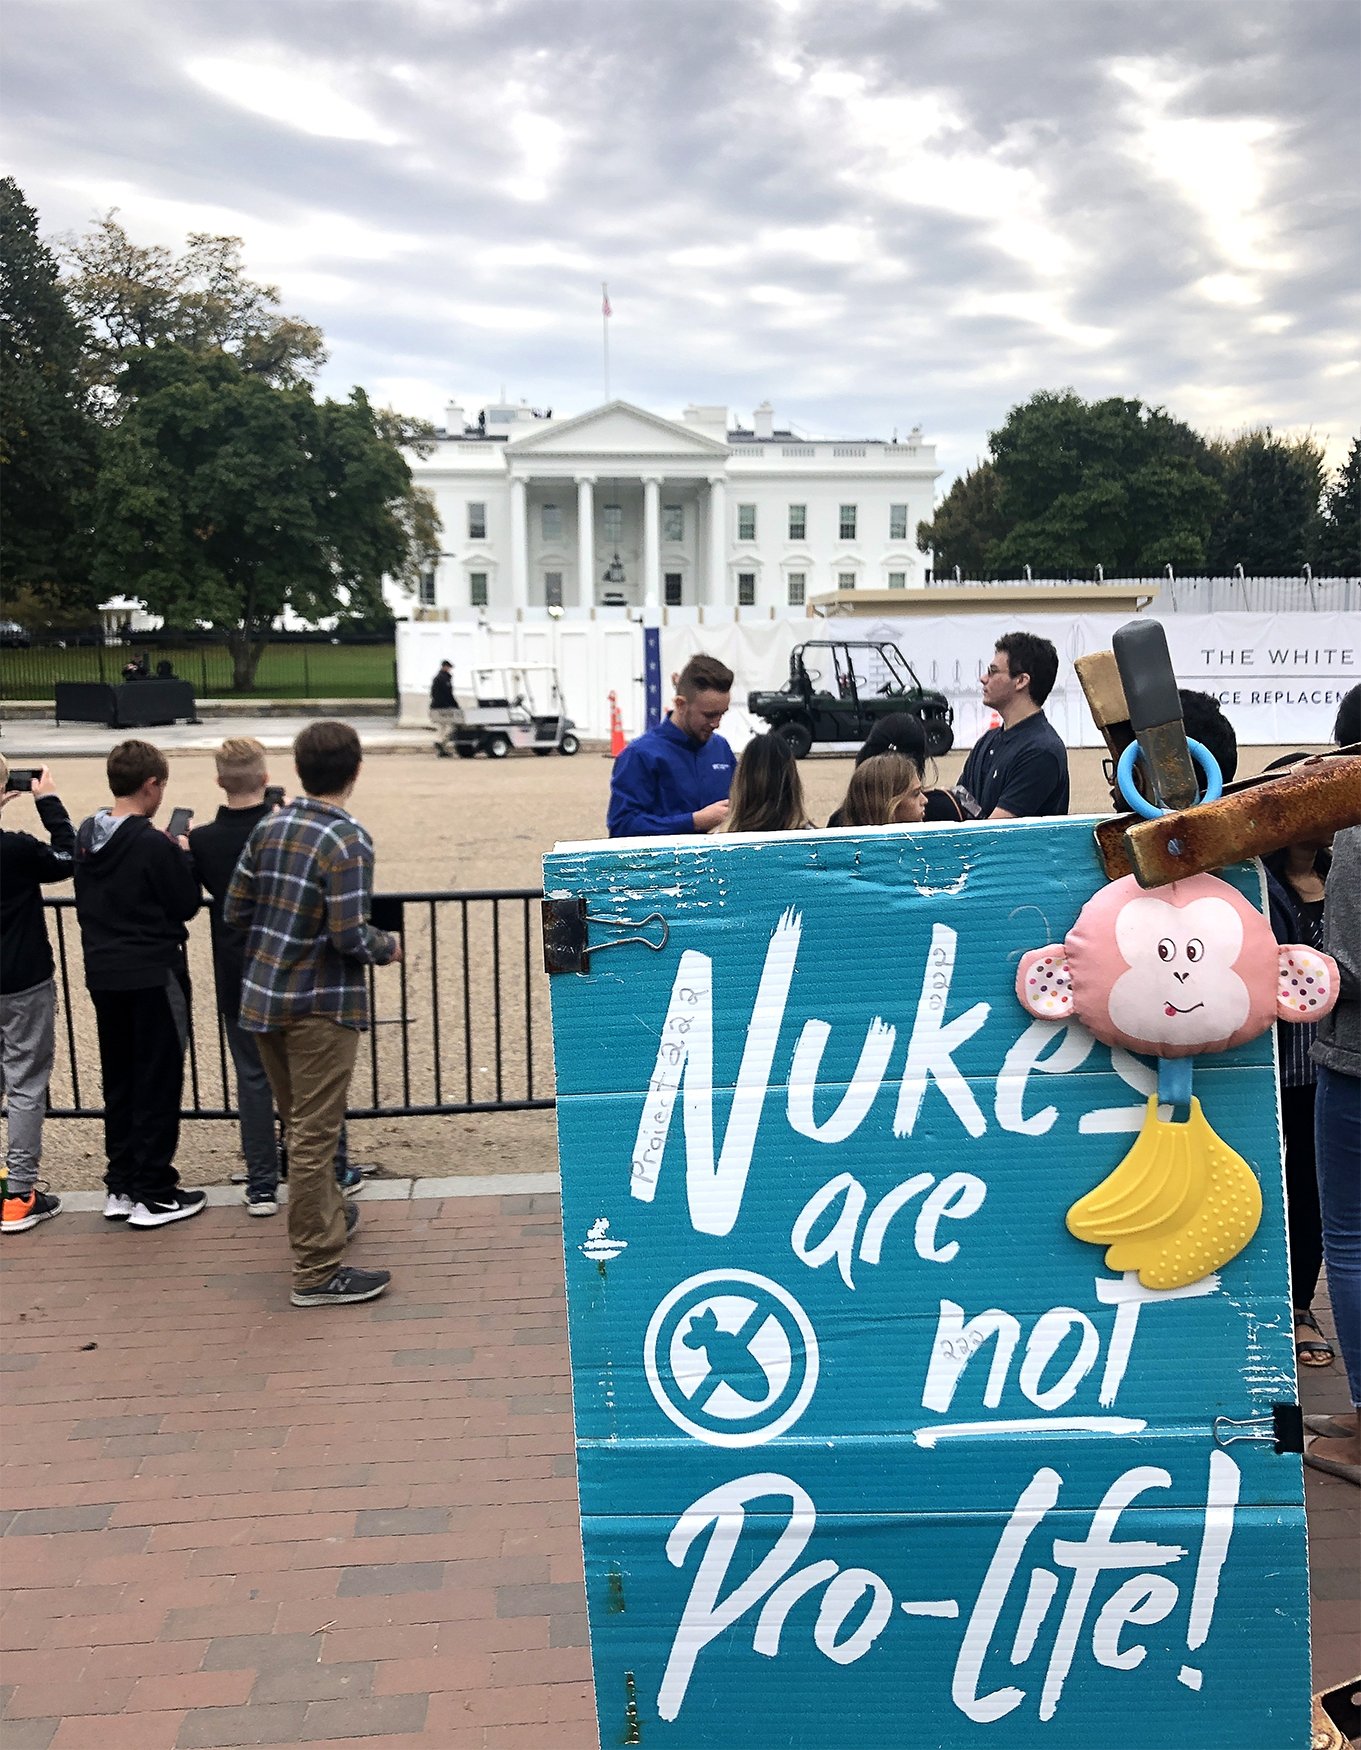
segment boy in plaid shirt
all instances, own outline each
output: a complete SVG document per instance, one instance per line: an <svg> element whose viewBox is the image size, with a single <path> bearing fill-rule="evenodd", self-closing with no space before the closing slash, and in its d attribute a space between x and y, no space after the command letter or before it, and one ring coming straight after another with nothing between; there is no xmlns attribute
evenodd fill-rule
<svg viewBox="0 0 1361 1750"><path fill-rule="evenodd" d="M347 723L323 720L308 725L294 741L294 759L305 795L261 821L247 841L225 896L225 922L248 930L238 1025L255 1037L288 1136L290 1153L289 1237L294 1257L293 1305L340 1305L377 1298L391 1281L389 1272L360 1270L341 1263L348 1230L344 1202L332 1168L360 1037L370 1023L365 967L401 960L400 941L369 924L373 867L372 840L346 808L363 760L358 735Z"/></svg>

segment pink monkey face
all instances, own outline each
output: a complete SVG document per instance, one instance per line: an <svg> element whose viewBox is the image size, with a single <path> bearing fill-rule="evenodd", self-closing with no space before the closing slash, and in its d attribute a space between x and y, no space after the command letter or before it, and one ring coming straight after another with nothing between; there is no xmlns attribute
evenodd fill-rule
<svg viewBox="0 0 1361 1750"><path fill-rule="evenodd" d="M1279 947L1265 918L1228 884L1214 876L1200 875L1149 893L1130 876L1109 885L1085 905L1062 947L1050 946L1024 955L1016 978L1020 1002L1037 1018L1060 1019L1076 1016L1100 1041L1167 1058L1226 1050L1259 1035L1276 1019L1315 1020L1332 1009L1338 987L1337 968L1328 957L1303 946Z"/></svg>

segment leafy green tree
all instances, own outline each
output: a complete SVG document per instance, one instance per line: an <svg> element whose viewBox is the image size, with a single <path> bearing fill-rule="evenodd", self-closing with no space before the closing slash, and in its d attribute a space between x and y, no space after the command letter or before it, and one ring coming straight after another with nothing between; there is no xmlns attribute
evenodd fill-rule
<svg viewBox="0 0 1361 1750"><path fill-rule="evenodd" d="M1316 534L1313 560L1314 568L1323 575L1342 576L1361 576L1361 435L1353 439L1348 456L1325 495L1321 517Z"/></svg>
<svg viewBox="0 0 1361 1750"><path fill-rule="evenodd" d="M1011 527L988 547L991 570L1017 572L1029 563L1035 573L1092 572L1099 564L1111 575L1146 573L1170 564L1182 572L1201 569L1213 520L1223 496L1209 471L1206 445L1191 429L1162 410L1119 397L1089 404L1070 391L1042 391L1010 412L1004 425L989 440L998 484L997 511Z"/></svg>
<svg viewBox="0 0 1361 1750"><path fill-rule="evenodd" d="M275 621L287 606L306 619L381 613L383 575L407 582L431 561L421 539L437 544L438 520L415 505L411 473L394 434L399 431L419 450L429 431L375 412L358 388L346 402L317 401L305 382L279 386L222 350L198 354L166 342L123 355L123 416L107 436L96 498L96 576L104 587L136 595L173 625L210 624L232 651L235 689L248 690Z"/></svg>
<svg viewBox="0 0 1361 1750"><path fill-rule="evenodd" d="M1206 556L1206 568L1215 575L1228 576L1239 563L1248 575L1277 576L1299 572L1317 546L1324 479L1323 449L1311 438L1278 438L1269 427L1210 444L1211 466L1221 485L1225 500L1212 528Z"/></svg>
<svg viewBox="0 0 1361 1750"><path fill-rule="evenodd" d="M918 524L917 547L924 552L934 551L936 579L948 581L957 566L962 576L981 577L992 568L991 553L994 545L1008 533L1011 525L1000 510L998 473L991 462L985 460L955 481L938 506L932 519Z"/></svg>
<svg viewBox="0 0 1361 1750"><path fill-rule="evenodd" d="M94 604L89 577L88 496L93 478L97 435L81 380L82 333L63 296L56 260L39 238L37 216L13 178L0 178L0 490L3 494L3 540L0 544L0 585L7 601L49 618L72 614L86 618Z"/></svg>
<svg viewBox="0 0 1361 1750"><path fill-rule="evenodd" d="M109 417L116 417L126 366L135 351L170 343L197 354L228 353L248 372L280 387L305 381L326 358L321 330L281 311L279 289L247 279L242 263L240 238L194 232L179 257L163 247L137 245L128 236L112 210L81 237L66 241L64 250L69 300L87 335L85 363L88 382L100 392Z"/></svg>

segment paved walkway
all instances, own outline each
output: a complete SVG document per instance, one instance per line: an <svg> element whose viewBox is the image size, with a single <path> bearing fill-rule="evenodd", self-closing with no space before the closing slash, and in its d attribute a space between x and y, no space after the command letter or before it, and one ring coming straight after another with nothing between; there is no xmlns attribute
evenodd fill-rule
<svg viewBox="0 0 1361 1750"><path fill-rule="evenodd" d="M72 1212L28 1238L4 1242L4 1429L0 1737L5 1750L204 1750L272 1744L350 1750L577 1750L595 1745L573 1466L557 1196L551 1193L379 1198L366 1190L355 1261L392 1265L398 1287L373 1305L315 1314L288 1308L283 1223L255 1223L224 1207L154 1236L106 1226L96 1214ZM1358 1490L1308 1474L1316 1689L1356 1675ZM1340 1409L1345 1397L1339 1368L1304 1377L1307 1409Z"/></svg>
<svg viewBox="0 0 1361 1750"><path fill-rule="evenodd" d="M206 701L199 724L180 723L142 730L112 729L96 724L57 724L51 720L20 720L3 722L0 746L10 763L80 757L104 757L113 746L133 734L150 740L168 752L213 752L227 736L255 737L268 749L289 749L300 730L318 713L290 715L266 714L255 716L217 714ZM427 724L401 726L393 714L374 715L367 707L362 713L349 712L343 702L336 702L333 714L353 721L368 752L430 750L434 733Z"/></svg>

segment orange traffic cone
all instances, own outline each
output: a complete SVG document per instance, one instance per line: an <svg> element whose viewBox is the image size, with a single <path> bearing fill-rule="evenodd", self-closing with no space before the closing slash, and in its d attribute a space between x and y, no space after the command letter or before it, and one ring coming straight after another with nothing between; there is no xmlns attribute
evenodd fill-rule
<svg viewBox="0 0 1361 1750"><path fill-rule="evenodd" d="M621 712L615 691L611 691L608 696L610 707L610 757L617 758L627 745L623 730Z"/></svg>
<svg viewBox="0 0 1361 1750"><path fill-rule="evenodd" d="M1000 714L994 710L989 710L987 714L986 729L991 730L1002 727L1003 720Z"/></svg>

